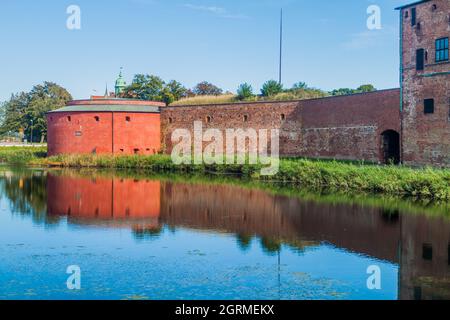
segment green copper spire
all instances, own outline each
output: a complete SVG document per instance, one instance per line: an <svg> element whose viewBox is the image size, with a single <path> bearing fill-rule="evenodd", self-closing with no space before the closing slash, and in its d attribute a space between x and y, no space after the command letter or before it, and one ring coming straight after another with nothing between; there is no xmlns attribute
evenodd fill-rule
<svg viewBox="0 0 450 320"><path fill-rule="evenodd" d="M115 93L116 97L119 97L121 93L123 93L124 90L126 86L127 86L125 81L122 75L122 68L123 70L122 66L120 69L120 73L118 79L116 80L115 89Z"/></svg>

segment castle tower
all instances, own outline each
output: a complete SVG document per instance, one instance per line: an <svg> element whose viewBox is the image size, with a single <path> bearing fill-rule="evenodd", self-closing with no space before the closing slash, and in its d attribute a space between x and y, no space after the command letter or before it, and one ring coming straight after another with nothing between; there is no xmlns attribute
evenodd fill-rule
<svg viewBox="0 0 450 320"><path fill-rule="evenodd" d="M127 86L125 81L122 75L122 69L121 67L120 72L118 79L116 80L115 87L115 95L116 97L120 97L120 94L123 93L124 90L126 86Z"/></svg>
<svg viewBox="0 0 450 320"><path fill-rule="evenodd" d="M450 0L424 0L397 8L400 12L400 21L401 103L402 125L402 159L405 164L423 166L423 165L450 166L450 72L449 49L450 25Z"/></svg>

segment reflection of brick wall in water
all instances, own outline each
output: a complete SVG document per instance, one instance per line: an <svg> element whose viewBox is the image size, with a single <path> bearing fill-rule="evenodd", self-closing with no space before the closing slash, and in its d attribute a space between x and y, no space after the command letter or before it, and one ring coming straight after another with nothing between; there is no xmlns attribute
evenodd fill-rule
<svg viewBox="0 0 450 320"><path fill-rule="evenodd" d="M321 204L280 196L274 196L262 191L223 185L198 185L163 183L161 221L173 226L182 226L203 229L214 229L244 235L256 235L260 237L275 238L281 238L286 241L297 242L301 240L310 241L327 241L336 246L375 257L396 262L400 232L398 220L388 220L380 209L355 206Z"/></svg>
<svg viewBox="0 0 450 320"><path fill-rule="evenodd" d="M406 214L402 218L402 242L400 275L401 279L400 296L401 299L450 299L450 220L446 218L428 218L424 216Z"/></svg>
<svg viewBox="0 0 450 320"><path fill-rule="evenodd" d="M156 181L125 179L103 178L62 177L49 174L47 179L48 205L48 213L51 215L67 215L71 219L89 219L106 220L158 218L160 210L160 182Z"/></svg>

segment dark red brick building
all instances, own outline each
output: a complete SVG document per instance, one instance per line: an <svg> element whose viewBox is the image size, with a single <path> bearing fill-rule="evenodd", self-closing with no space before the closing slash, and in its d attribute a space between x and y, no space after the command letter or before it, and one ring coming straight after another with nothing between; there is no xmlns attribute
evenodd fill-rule
<svg viewBox="0 0 450 320"><path fill-rule="evenodd" d="M403 162L409 165L425 165L450 166L450 70L449 53L450 21L450 0L425 0L398 8L400 12L401 28L401 90Z"/></svg>

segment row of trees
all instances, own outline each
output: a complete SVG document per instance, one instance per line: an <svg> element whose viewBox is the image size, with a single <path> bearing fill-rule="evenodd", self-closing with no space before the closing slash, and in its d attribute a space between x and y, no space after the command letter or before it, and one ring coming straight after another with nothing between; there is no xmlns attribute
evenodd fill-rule
<svg viewBox="0 0 450 320"><path fill-rule="evenodd" d="M205 81L198 84L192 89L188 89L181 84L180 82L173 80L166 83L162 78L152 75L137 74L135 75L131 84L127 87L125 89L121 97L164 102L170 104L175 101L188 97L208 95L221 95L224 91L211 83Z"/></svg>
<svg viewBox="0 0 450 320"><path fill-rule="evenodd" d="M161 101L169 104L180 99L197 96L215 95L216 96L223 94L224 90L213 84L205 81L198 84L192 89L188 89L179 82L174 80L167 83L159 77L152 75L137 74L134 78L131 84L125 90L122 95L123 98L132 98L157 101ZM377 89L372 85L362 85L356 89L342 88L328 92L318 89L309 87L305 82L299 82L295 84L289 89L285 89L282 84L274 80L269 80L263 84L259 95L255 93L251 85L247 83L241 84L237 90L237 100L252 100L258 97L269 98L285 93L285 98L300 98L319 97L332 95L335 96L374 91Z"/></svg>
<svg viewBox="0 0 450 320"><path fill-rule="evenodd" d="M284 89L282 84L274 80L269 80L262 85L260 97L273 97L284 93L283 97L290 98L312 98L317 97L345 95L375 91L377 90L372 84L362 85L356 89L344 88L336 89L332 91L328 92L318 89L309 87L305 82L301 82L295 83L290 89ZM256 96L251 85L247 83L243 83L238 87L237 94L237 98L240 100L251 100Z"/></svg>
<svg viewBox="0 0 450 320"><path fill-rule="evenodd" d="M55 83L49 82L45 82L42 84L34 86L30 92L24 92L13 94L9 100L1 104L0 113L1 122L0 129L0 135L5 136L11 136L23 131L25 138L30 141L41 142L45 140L47 132L47 127L45 113L65 106L68 101L72 100L72 97L68 91ZM33 138L30 136L33 132Z"/></svg>
<svg viewBox="0 0 450 320"><path fill-rule="evenodd" d="M22 132L27 141L42 142L46 139L47 127L45 113L63 107L68 101L72 100L71 94L64 88L52 82L43 82L45 83L34 86L30 92L22 92L12 95L10 99L0 105L0 136L12 136ZM224 90L213 84L205 81L198 84L192 89L185 88L180 82L174 80L166 82L159 77L152 75L137 74L130 85L126 88L121 97L165 102L169 104L180 99L197 96L218 96L223 94ZM297 83L287 90L276 81L270 80L264 83L259 94L255 94L251 85L245 82L237 88L236 100L246 101L269 98L286 100L295 99L315 98L332 95L341 95L368 92L376 90L372 85L362 85L356 89L342 88L328 92L309 87L306 83L302 82ZM233 93L224 92L229 95Z"/></svg>

